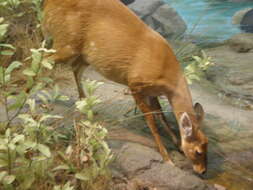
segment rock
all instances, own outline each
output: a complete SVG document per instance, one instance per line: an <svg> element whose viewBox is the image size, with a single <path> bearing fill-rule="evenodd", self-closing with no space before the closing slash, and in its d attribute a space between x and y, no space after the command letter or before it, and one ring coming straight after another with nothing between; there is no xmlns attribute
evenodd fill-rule
<svg viewBox="0 0 253 190"><path fill-rule="evenodd" d="M134 0L122 0L120 1L126 5L128 5L136 1Z"/></svg>
<svg viewBox="0 0 253 190"><path fill-rule="evenodd" d="M156 12L152 14L152 16L154 24L155 29L159 29L161 34L165 37L168 38L172 37L173 36L178 36L182 35L185 31L186 30L186 26L184 22L181 17L179 17L177 11L176 13L175 9L166 4L161 6L156 10Z"/></svg>
<svg viewBox="0 0 253 190"><path fill-rule="evenodd" d="M247 8L236 12L233 17L232 20L232 24L239 25L240 25L240 24L242 20L242 19L247 12L253 8Z"/></svg>
<svg viewBox="0 0 253 190"><path fill-rule="evenodd" d="M244 9L237 12L235 14L233 17L233 19L232 23L237 25L240 26L240 29L245 32L252 33L253 33L253 9L251 8L246 8L248 9Z"/></svg>
<svg viewBox="0 0 253 190"><path fill-rule="evenodd" d="M207 54L207 55L212 57L212 60L215 64L207 70L206 74L209 81L216 86L217 89L224 94L234 99L234 105L238 104L241 108L245 108L253 102L253 96L252 98L253 90L253 66L252 62L253 56L253 51L249 51L248 53L238 53L231 49L231 45L226 45L218 47L204 50Z"/></svg>
<svg viewBox="0 0 253 190"><path fill-rule="evenodd" d="M213 186L218 190L226 190L226 188L220 185L216 184Z"/></svg>
<svg viewBox="0 0 253 190"><path fill-rule="evenodd" d="M207 186L202 180L197 177L193 175L183 171L176 167L167 164L155 163L154 163L149 170L146 171L136 176L135 179L137 179L147 186L157 188L157 190L168 190L166 189L173 190L203 190L214 189L212 188Z"/></svg>
<svg viewBox="0 0 253 190"><path fill-rule="evenodd" d="M246 32L253 33L253 9L252 9L248 11L243 17L241 21L240 26L241 30L242 30Z"/></svg>
<svg viewBox="0 0 253 190"><path fill-rule="evenodd" d="M123 146L118 155L118 157L117 161L119 162L121 168L128 177L132 177L134 175L138 173L138 171L144 170L149 168L151 164L151 162L162 162L162 158L160 154L152 149L142 145L133 143L128 143Z"/></svg>
<svg viewBox="0 0 253 190"><path fill-rule="evenodd" d="M172 166L166 163L162 162L162 158L159 153L152 149L138 144L130 143L126 143L122 148L120 152L117 157L117 163L124 174L131 181L129 184L134 184L139 187L136 189L146 189L153 190L151 189L162 190L213 190L213 188L209 186L203 181L194 175L184 171L174 166Z"/></svg>
<svg viewBox="0 0 253 190"><path fill-rule="evenodd" d="M239 3L246 2L251 2L253 0L229 0L229 2Z"/></svg>
<svg viewBox="0 0 253 190"><path fill-rule="evenodd" d="M227 39L227 43L234 51L242 53L243 52L248 52L253 49L253 34L249 33L243 33L241 34L237 34L232 37L228 40Z"/></svg>
<svg viewBox="0 0 253 190"><path fill-rule="evenodd" d="M160 6L164 4L165 3L161 0L156 0L152 1L148 0L138 0L136 1L130 5L128 7L132 10L142 19L144 19L154 13Z"/></svg>
<svg viewBox="0 0 253 190"><path fill-rule="evenodd" d="M136 13L145 23L165 37L165 38L170 39L174 37L182 35L185 31L186 31L187 27L184 21L172 7L165 3L161 0L139 0L132 3L128 6L128 7Z"/></svg>

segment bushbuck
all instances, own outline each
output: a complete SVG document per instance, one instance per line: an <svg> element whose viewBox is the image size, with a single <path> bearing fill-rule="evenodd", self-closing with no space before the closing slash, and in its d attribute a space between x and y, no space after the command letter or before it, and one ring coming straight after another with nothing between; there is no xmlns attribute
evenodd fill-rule
<svg viewBox="0 0 253 190"><path fill-rule="evenodd" d="M207 161L207 148L208 140L200 128L204 113L202 106L198 103L193 106L191 95L186 81L180 66L170 46L164 38L159 34L150 28L143 22L119 0L45 0L44 5L44 12L43 31L45 36L51 36L53 40L53 49L57 50L54 55L47 57L57 63L62 62L71 62L80 97L84 99L85 95L81 83L81 76L85 68L90 65L94 66L97 71L110 80L126 85L130 89L138 107L144 114L147 124L153 135L159 151L165 161L171 164L173 164L158 132L157 125L155 120L157 116L167 127L167 130L176 142L176 137L172 131L162 112L161 107L158 100L158 96L163 95L167 97L170 103L179 126L181 138L181 148L184 153L192 162L194 171L200 174L205 173Z"/></svg>

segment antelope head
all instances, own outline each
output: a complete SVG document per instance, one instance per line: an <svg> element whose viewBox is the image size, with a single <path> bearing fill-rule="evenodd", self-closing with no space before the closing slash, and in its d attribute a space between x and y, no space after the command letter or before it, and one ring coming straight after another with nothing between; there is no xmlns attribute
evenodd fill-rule
<svg viewBox="0 0 253 190"><path fill-rule="evenodd" d="M179 124L180 128L181 138L181 148L187 158L191 160L193 165L193 170L199 174L203 174L206 172L207 168L207 152L208 140L207 138L201 130L201 127L200 127L204 117L204 112L202 107L200 103L196 103L194 107L195 113L189 115L189 114L185 112L181 115Z"/></svg>

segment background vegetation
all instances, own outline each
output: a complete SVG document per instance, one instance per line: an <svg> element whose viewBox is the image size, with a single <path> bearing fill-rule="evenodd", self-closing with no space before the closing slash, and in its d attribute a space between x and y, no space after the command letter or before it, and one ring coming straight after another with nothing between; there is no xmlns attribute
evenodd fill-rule
<svg viewBox="0 0 253 190"><path fill-rule="evenodd" d="M55 101L67 101L68 97L60 95L58 86L54 84L53 79L42 74L53 69L54 65L46 59L48 54L54 53L54 50L46 49L41 33L40 26L42 17L41 6L41 0L0 0L0 7L0 104L3 109L4 106L6 121L0 122L0 189L7 190L17 189L21 190L30 189L52 190L97 189L105 189L109 188L110 176L108 169L108 165L112 159L112 153L105 141L107 131L100 124L96 122L93 116L93 107L100 102L97 97L93 95L95 90L101 84L94 81L87 81L84 85L86 90L87 98L76 102L76 111L83 115L86 120L74 120L72 126L68 130L60 129L54 122L64 119L60 116L51 114L51 108Z"/></svg>

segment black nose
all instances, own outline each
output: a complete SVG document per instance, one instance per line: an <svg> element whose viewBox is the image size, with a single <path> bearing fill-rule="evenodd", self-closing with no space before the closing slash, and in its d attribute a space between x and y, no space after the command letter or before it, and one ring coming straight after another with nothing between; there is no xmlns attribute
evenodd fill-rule
<svg viewBox="0 0 253 190"><path fill-rule="evenodd" d="M204 175L205 174L207 170L203 170L201 174L202 175Z"/></svg>

